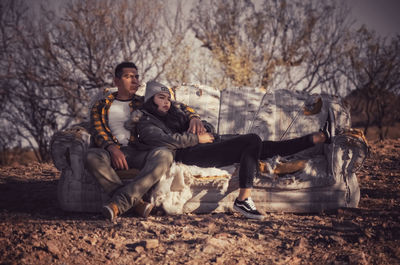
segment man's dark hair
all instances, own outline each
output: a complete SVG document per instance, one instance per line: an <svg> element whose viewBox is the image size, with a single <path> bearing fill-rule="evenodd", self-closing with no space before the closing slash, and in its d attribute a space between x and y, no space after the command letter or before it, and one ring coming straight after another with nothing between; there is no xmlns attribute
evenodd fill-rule
<svg viewBox="0 0 400 265"><path fill-rule="evenodd" d="M137 66L132 62L123 62L119 64L118 64L115 69L115 77L120 78L122 77L123 69L124 68L136 68L134 69L138 70Z"/></svg>

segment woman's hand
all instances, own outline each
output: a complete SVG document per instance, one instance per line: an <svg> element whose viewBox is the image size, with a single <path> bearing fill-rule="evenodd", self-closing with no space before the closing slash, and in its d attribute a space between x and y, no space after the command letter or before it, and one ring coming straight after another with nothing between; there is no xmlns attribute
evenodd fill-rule
<svg viewBox="0 0 400 265"><path fill-rule="evenodd" d="M205 133L206 131L206 130L202 122L199 118L192 118L190 121L189 127L187 131L191 133L199 135Z"/></svg>
<svg viewBox="0 0 400 265"><path fill-rule="evenodd" d="M212 143L214 140L214 136L212 134L208 133L204 133L202 134L198 134L199 143Z"/></svg>

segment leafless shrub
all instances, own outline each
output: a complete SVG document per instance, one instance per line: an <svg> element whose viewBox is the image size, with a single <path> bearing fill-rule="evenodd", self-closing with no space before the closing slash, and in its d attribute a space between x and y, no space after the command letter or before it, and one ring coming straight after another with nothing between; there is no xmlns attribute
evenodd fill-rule
<svg viewBox="0 0 400 265"><path fill-rule="evenodd" d="M353 44L348 56L350 65L345 72L352 84L357 89L352 92L355 104L352 104L353 111L358 111L364 118L364 132L366 134L370 126L375 125L379 128L379 136L382 141L385 137L384 126L392 125L400 119L399 101L400 87L400 36L395 37L390 40L378 36L364 27L361 27L353 39Z"/></svg>
<svg viewBox="0 0 400 265"><path fill-rule="evenodd" d="M168 27L163 26L163 9L162 2L154 0L119 1L103 0L73 0L62 6L57 15L45 6L41 8L37 21L29 16L26 2L6 0L1 3L0 31L1 45L1 99L4 99L7 111L0 115L1 122L9 121L18 137L26 141L35 152L39 161L49 161L49 141L55 131L63 129L74 123L84 120L87 116L88 103L93 95L104 88L112 86L112 76L115 65L124 60L135 61L142 75L156 77L163 73L181 38L175 34L173 21Z"/></svg>

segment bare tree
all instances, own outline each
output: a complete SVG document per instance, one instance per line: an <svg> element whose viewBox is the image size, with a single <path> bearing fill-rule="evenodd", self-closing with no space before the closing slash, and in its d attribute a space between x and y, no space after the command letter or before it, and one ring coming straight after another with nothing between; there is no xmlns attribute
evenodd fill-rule
<svg viewBox="0 0 400 265"><path fill-rule="evenodd" d="M167 34L163 25L162 2L154 0L117 1L105 0L87 0L81 1L73 0L61 7L57 14L44 7L39 11L39 19L35 20L28 16L26 3L22 1L15 2L7 0L1 3L2 10L0 26L2 45L2 51L1 74L2 97L6 102L7 112L2 114L0 118L9 121L19 138L25 140L34 150L39 161L49 161L49 142L54 132L86 118L88 103L92 95L105 88L112 86L111 78L116 64L125 60L133 61L138 65L140 73L148 77L157 77L164 72L167 64L180 42L172 33ZM173 23L169 25L173 30Z"/></svg>
<svg viewBox="0 0 400 265"><path fill-rule="evenodd" d="M353 111L358 111L366 116L366 120L364 126L364 133L366 134L370 126L376 124L379 130L379 136L382 141L385 136L383 127L392 124L400 119L400 112L398 106L399 102L400 82L400 35L390 40L378 36L373 32L368 31L365 27L361 27L357 33L353 38L353 45L348 55L350 66L344 70L355 90L354 95L355 100L358 100L358 104L352 104Z"/></svg>
<svg viewBox="0 0 400 265"><path fill-rule="evenodd" d="M201 1L192 11L191 28L195 33L195 37L201 41L204 47L210 50L214 58L219 61L224 75L230 79L232 84L239 86L244 85L249 85L254 74L251 64L252 55L250 47L246 47L246 43L242 36L244 31L245 21L250 14L254 14L254 7L250 1L211 1Z"/></svg>
<svg viewBox="0 0 400 265"><path fill-rule="evenodd" d="M14 48L18 41L18 31L14 30L14 29L22 27L24 17L28 9L20 7L21 1L2 1L0 4L0 100L3 105L3 111L0 112L0 164L6 164L10 162L10 149L21 147L21 140L18 136L13 121L9 121L7 115L10 109L10 104L8 100L11 97L10 92L16 88L16 84L12 81L14 62Z"/></svg>
<svg viewBox="0 0 400 265"><path fill-rule="evenodd" d="M198 38L213 54L221 63L224 72L232 81L232 85L244 85L298 89L312 91L318 88L331 91L339 89L340 85L336 83L342 74L338 69L335 59L345 52L344 42L349 28L348 9L344 2L330 1L283 1L263 0L259 9L250 1L216 1L210 0L200 2L193 11L192 28Z"/></svg>
<svg viewBox="0 0 400 265"><path fill-rule="evenodd" d="M48 146L49 140L52 134L57 128L60 119L64 116L68 116L63 109L64 98L55 85L51 82L52 71L45 71L50 68L48 64L46 52L40 47L43 41L41 32L46 30L43 25L38 26L33 23L30 23L31 19L28 15L27 8L23 2L6 1L2 5L7 15L3 16L1 24L3 39L10 39L9 43L3 42L3 46L6 50L5 56L9 59L1 65L2 71L6 76L2 78L2 86L4 93L3 98L6 111L1 114L2 123L7 124L7 130L14 132L13 138L18 135L18 142L25 140L34 151L36 156L39 161L45 161L49 160Z"/></svg>
<svg viewBox="0 0 400 265"><path fill-rule="evenodd" d="M144 77L156 78L165 71L165 66L179 42L171 42L171 35L167 36L162 26L163 6L159 1L151 0L152 1L138 0L134 1L122 0L117 1L105 0L96 1L92 0L79 1L74 0L66 4L59 18L51 16L45 18L46 23L54 25L48 33L46 37L49 41L43 45L51 56L53 67L57 69L57 74L54 79L60 82L59 86L64 88L66 96L71 98L70 106L85 102L100 89L112 86L112 76L115 65L122 61L133 61L138 65L140 72ZM73 106L74 116L79 118L84 112L79 107ZM51 14L51 12L43 12L43 14Z"/></svg>
<svg viewBox="0 0 400 265"><path fill-rule="evenodd" d="M163 70L160 75L155 76L155 78L164 78L171 85L177 85L190 82L191 77L192 59L191 57L192 49L187 39L187 34L189 30L188 24L183 11L184 2L172 0L168 1L164 1L165 5L162 11L164 25L162 25L164 36L169 39L170 45L163 48L166 49L164 63L162 64Z"/></svg>

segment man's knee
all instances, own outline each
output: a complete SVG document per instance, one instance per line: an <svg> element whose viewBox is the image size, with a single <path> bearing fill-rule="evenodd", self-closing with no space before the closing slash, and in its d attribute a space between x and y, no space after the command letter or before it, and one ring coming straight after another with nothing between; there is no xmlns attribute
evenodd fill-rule
<svg viewBox="0 0 400 265"><path fill-rule="evenodd" d="M163 166L169 167L172 165L174 158L174 156L173 151L167 148L162 147L160 148L156 148L150 152L150 153L147 160L157 161L157 163Z"/></svg>
<svg viewBox="0 0 400 265"><path fill-rule="evenodd" d="M87 166L89 168L96 168L99 164L105 164L103 163L109 164L110 162L110 158L108 152L103 149L98 148L94 148L88 150L85 156L85 166Z"/></svg>

